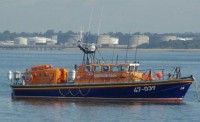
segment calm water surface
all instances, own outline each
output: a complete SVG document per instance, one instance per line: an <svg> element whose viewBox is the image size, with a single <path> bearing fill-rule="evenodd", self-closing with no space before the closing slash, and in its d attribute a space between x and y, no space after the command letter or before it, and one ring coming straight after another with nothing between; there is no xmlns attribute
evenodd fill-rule
<svg viewBox="0 0 200 122"><path fill-rule="evenodd" d="M56 67L72 68L74 64L80 64L82 61L82 52L78 51L18 51L14 50L10 51L4 50L0 50L0 122L38 122L42 121L55 122L95 122L128 122L137 121L160 122L183 121L181 122L195 121L200 122L200 104L197 99L196 91L193 84L190 88L182 103L159 103L137 102L128 102L106 101L80 101L58 100L35 99L25 100L11 100L11 94L10 83L7 79L7 72L10 70L14 71L18 70L21 71L34 65L43 64L52 64ZM174 66L182 66L182 75L189 75L193 74L195 76L196 80L200 82L200 52L174 51L138 51L137 55L137 59L141 64L140 69L153 68L153 69L164 68L168 71L172 70ZM102 51L101 54L106 61L111 61L115 62L118 54L118 61L123 61L126 56L126 51L121 51ZM135 52L129 51L128 56L127 55L129 62L134 61Z"/></svg>

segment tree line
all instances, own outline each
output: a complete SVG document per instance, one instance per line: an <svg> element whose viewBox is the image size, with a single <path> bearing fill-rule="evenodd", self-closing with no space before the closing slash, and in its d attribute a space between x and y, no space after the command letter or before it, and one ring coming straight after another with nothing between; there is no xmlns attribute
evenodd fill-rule
<svg viewBox="0 0 200 122"><path fill-rule="evenodd" d="M148 33L141 33L137 32L133 33L112 32L108 32L110 33L102 33L108 35L109 35L112 37L120 38L119 39L119 44L122 45L127 45L130 37L132 35L137 35L141 34L149 36L149 44L143 44L138 46L138 48L162 48L181 49L196 49L200 48L200 33L194 33L190 32L184 33L167 33L161 34L146 32ZM70 36L77 35L80 33L71 31L65 32L60 31L56 32L53 30L47 30L47 31L43 33L39 32L27 33L29 32L20 32L22 33L11 32L7 30L8 31L0 32L0 41L14 40L14 38L21 37L45 37L50 38L55 35L57 35L57 38L58 44L62 44L66 42L66 41ZM179 37L185 38L186 37L192 37L195 39L193 40L183 41L179 40L167 41L163 41L158 38L159 36L163 36L163 35L167 36L168 35L172 36L173 35ZM92 34L89 32L87 33L86 33L84 37L88 42L89 43L96 43L96 42L98 35L96 34Z"/></svg>

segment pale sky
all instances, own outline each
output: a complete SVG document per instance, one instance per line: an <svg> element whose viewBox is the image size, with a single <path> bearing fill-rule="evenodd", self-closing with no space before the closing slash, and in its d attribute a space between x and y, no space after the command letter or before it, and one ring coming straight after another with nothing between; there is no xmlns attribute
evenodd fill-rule
<svg viewBox="0 0 200 122"><path fill-rule="evenodd" d="M71 30L75 32L79 32L82 27L86 31L90 31L93 33L97 33L99 29L99 33L116 32L130 33L139 32L163 33L186 32L200 32L200 0L0 0L0 32L7 30L11 32L45 32L48 30L53 30L56 32L60 31L65 32ZM90 15L91 17L91 24L90 21Z"/></svg>

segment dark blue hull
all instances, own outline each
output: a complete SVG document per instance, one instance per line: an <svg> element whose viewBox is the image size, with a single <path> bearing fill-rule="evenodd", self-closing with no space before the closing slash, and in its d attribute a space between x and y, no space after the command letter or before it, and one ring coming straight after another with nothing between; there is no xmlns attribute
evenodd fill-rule
<svg viewBox="0 0 200 122"><path fill-rule="evenodd" d="M136 83L138 82L126 83L117 83L95 84L80 84L48 85L28 86L12 85L13 95L14 98L57 98L78 99L97 99L130 100L151 101L181 101L184 97L187 91L192 83L193 79L191 78L189 79L183 79L167 81L163 81L155 82L151 81L147 82L142 82Z"/></svg>

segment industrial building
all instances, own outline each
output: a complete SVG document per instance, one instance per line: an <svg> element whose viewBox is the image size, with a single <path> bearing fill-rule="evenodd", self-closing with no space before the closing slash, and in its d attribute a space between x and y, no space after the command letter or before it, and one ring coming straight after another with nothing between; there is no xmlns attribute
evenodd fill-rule
<svg viewBox="0 0 200 122"><path fill-rule="evenodd" d="M160 40L163 41L170 41L179 40L184 41L193 40L195 38L191 37L184 37L170 36L160 36Z"/></svg>
<svg viewBox="0 0 200 122"><path fill-rule="evenodd" d="M128 44L129 46L129 48L133 48L145 43L149 43L149 36L143 35L134 35L130 36Z"/></svg>
<svg viewBox="0 0 200 122"><path fill-rule="evenodd" d="M119 41L119 39L118 38L110 37L110 35L100 35L99 37L98 35L97 44L98 45L100 45L102 47L112 47L116 45L118 45Z"/></svg>
<svg viewBox="0 0 200 122"><path fill-rule="evenodd" d="M14 44L17 45L31 45L29 46L33 45L31 46L38 45L55 45L57 42L57 36L53 36L52 38L40 37L31 37L27 38L23 37L18 37L14 39Z"/></svg>
<svg viewBox="0 0 200 122"><path fill-rule="evenodd" d="M14 40L14 44L17 45L27 45L27 38L21 37L16 38Z"/></svg>
<svg viewBox="0 0 200 122"><path fill-rule="evenodd" d="M28 45L46 45L46 38L42 37L32 37L28 38Z"/></svg>
<svg viewBox="0 0 200 122"><path fill-rule="evenodd" d="M78 41L80 41L82 37L79 35L71 35L73 36L68 36L68 37L64 45L68 47L75 47L76 46Z"/></svg>
<svg viewBox="0 0 200 122"><path fill-rule="evenodd" d="M0 41L0 46L1 46L10 45L8 46L14 45L14 41Z"/></svg>
<svg viewBox="0 0 200 122"><path fill-rule="evenodd" d="M177 37L177 41L178 40L186 41L193 40L195 39L192 37L188 37L184 38L180 37Z"/></svg>
<svg viewBox="0 0 200 122"><path fill-rule="evenodd" d="M168 41L173 40L177 40L177 36L161 36L158 38L162 41Z"/></svg>

